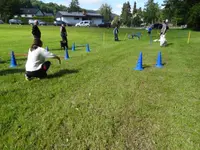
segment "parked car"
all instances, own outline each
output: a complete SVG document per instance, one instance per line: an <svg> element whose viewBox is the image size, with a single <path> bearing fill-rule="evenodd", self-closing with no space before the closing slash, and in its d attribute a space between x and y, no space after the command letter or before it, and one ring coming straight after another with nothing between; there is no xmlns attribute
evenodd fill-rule
<svg viewBox="0 0 200 150"><path fill-rule="evenodd" d="M41 20L38 20L38 24L41 25L47 25L47 23ZM35 20L31 19L29 19L28 23L31 25L33 25Z"/></svg>
<svg viewBox="0 0 200 150"><path fill-rule="evenodd" d="M54 21L54 25L57 26L61 26L61 24L67 25L66 24L64 21Z"/></svg>
<svg viewBox="0 0 200 150"><path fill-rule="evenodd" d="M10 19L9 22L9 24L23 24L23 22L21 20L17 19Z"/></svg>
<svg viewBox="0 0 200 150"><path fill-rule="evenodd" d="M87 27L90 27L91 23L91 21L89 20L85 20L80 22L74 25L78 27L84 26Z"/></svg>
<svg viewBox="0 0 200 150"><path fill-rule="evenodd" d="M105 27L110 28L111 27L111 23L107 22L103 23L102 23L97 26L100 27Z"/></svg>
<svg viewBox="0 0 200 150"><path fill-rule="evenodd" d="M1 20L0 19L0 24L4 24L5 23Z"/></svg>
<svg viewBox="0 0 200 150"><path fill-rule="evenodd" d="M72 26L72 24L64 22L65 21L54 21L54 25L57 26L61 26L61 24L64 24L66 26Z"/></svg>
<svg viewBox="0 0 200 150"><path fill-rule="evenodd" d="M48 24L44 21L40 20L38 20L38 24L42 26L42 25L46 25Z"/></svg>

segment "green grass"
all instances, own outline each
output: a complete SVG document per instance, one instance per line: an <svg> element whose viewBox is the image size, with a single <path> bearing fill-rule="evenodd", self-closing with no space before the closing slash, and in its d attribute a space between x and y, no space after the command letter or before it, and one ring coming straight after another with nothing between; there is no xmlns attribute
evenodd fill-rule
<svg viewBox="0 0 200 150"><path fill-rule="evenodd" d="M113 42L112 29L88 28L79 28L71 27L67 28L70 48L73 42L80 44L90 43L91 53L86 53L85 47L78 47L74 52L69 50L70 60L64 60L64 51L60 49L59 40L60 42L59 27L48 26L46 27L40 27L45 48L47 45L52 52L62 57L62 63L60 66L56 60L50 60L52 65L48 73L49 79L26 81L24 78L24 72L26 57L18 54L26 54L32 42L31 26L0 25L0 86L0 149L6 149L10 150L15 149L38 149L59 149L78 150L87 149L130 150L134 149L151 150L171 149L190 150L200 149L200 76L199 78L200 70L200 32L191 32L191 37L190 44L187 44L187 30L169 30L166 36L169 44L168 47L161 48L158 43L149 44L149 38L145 30L137 30L143 34L141 40L134 39L124 40L125 34L136 31L132 29L120 29L120 42ZM143 52L143 64L147 67L142 71L134 71L140 51ZM162 52L164 67L160 69L154 67L157 58L158 50ZM15 68L9 68L10 62L10 52L12 49L15 53L18 66ZM153 39L158 38L157 31L153 30ZM103 32L106 38L103 43L102 39Z"/></svg>

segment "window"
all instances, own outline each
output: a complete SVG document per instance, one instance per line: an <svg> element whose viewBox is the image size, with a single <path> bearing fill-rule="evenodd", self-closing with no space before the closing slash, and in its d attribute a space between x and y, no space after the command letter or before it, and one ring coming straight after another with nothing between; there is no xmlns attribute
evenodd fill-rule
<svg viewBox="0 0 200 150"><path fill-rule="evenodd" d="M74 20L79 20L79 17L74 17Z"/></svg>

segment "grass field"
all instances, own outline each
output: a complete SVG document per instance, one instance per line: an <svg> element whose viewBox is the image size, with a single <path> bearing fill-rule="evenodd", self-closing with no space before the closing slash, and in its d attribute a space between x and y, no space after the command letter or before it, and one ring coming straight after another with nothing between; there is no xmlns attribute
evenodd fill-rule
<svg viewBox="0 0 200 150"><path fill-rule="evenodd" d="M145 30L124 29L120 29L119 42L113 42L112 29L88 28L79 28L71 27L67 28L70 48L73 42L79 45L89 43L91 52L87 53L84 47L78 46L75 51L69 50L70 60L64 60L64 51L60 49L60 42L59 27L48 26L40 27L45 48L47 45L52 52L62 57L62 65L58 64L57 60L50 60L52 65L48 73L49 79L26 81L24 78L24 71L26 59L22 54L26 54L32 42L31 26L0 25L0 108L0 149L17 150L28 149L26 150L53 149L60 150L64 149L71 150L93 150L97 149L102 150L131 150L135 149L144 150L159 150L163 149L174 150L200 150L200 144L200 45L200 33L191 31L191 37L190 44L187 44L188 30L169 30L166 36L169 44L167 47L161 48L157 42L150 45L149 38ZM146 68L142 71L136 71L132 69L136 66L138 57L140 52L143 52L143 63ZM126 33L135 32L142 32L142 36L141 40L124 38ZM10 53L12 49L15 53L18 66L15 68L9 68L10 62ZM164 65L162 69L155 68L156 59L159 51L161 51ZM157 31L153 30L153 39L158 38ZM102 38L105 32L105 39Z"/></svg>

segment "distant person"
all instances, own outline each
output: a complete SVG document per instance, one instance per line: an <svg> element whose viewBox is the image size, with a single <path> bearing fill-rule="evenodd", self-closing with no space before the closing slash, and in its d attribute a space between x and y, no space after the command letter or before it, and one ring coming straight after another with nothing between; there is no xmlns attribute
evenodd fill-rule
<svg viewBox="0 0 200 150"><path fill-rule="evenodd" d="M62 24L60 28L60 33L62 40L62 44L63 42L67 49L68 47L68 43L67 36L67 32L64 24Z"/></svg>
<svg viewBox="0 0 200 150"><path fill-rule="evenodd" d="M152 26L149 26L147 29L148 36L149 35L151 35L152 30Z"/></svg>
<svg viewBox="0 0 200 150"><path fill-rule="evenodd" d="M39 78L41 79L47 77L47 71L49 68L51 64L51 62L49 61L45 61L45 58L53 58L58 59L58 60L61 65L61 61L59 57L52 53L48 51L47 51L43 48L42 47L43 44L41 40L39 39L34 39L33 44L32 44L30 49L29 50L27 60L25 67L26 71L25 76L26 80L30 80L34 78Z"/></svg>
<svg viewBox="0 0 200 150"><path fill-rule="evenodd" d="M39 27L38 29L38 24L39 24L37 19L36 21L35 19L34 24L32 28L32 32L34 39L41 39L41 33Z"/></svg>
<svg viewBox="0 0 200 150"><path fill-rule="evenodd" d="M118 37L119 29L118 31L118 26L116 26L113 31L114 36L114 40L117 41L119 41Z"/></svg>

